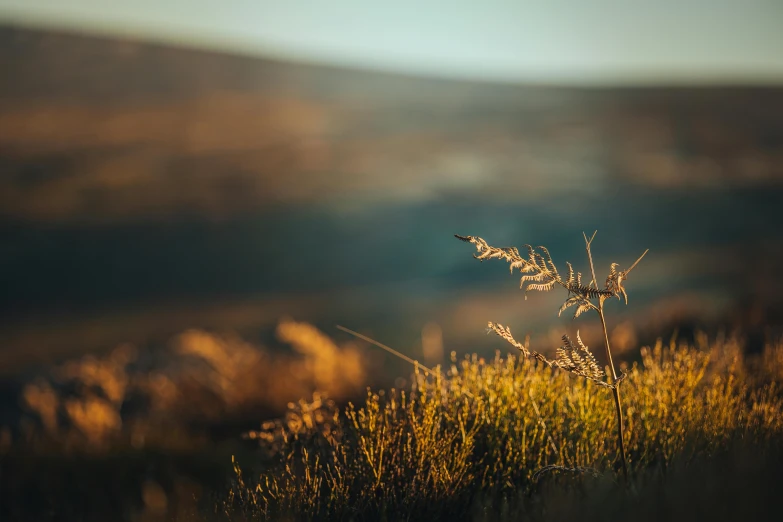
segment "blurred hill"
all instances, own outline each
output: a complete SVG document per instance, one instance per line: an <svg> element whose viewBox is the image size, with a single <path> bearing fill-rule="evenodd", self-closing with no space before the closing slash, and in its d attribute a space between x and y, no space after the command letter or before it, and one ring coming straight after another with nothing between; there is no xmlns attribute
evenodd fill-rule
<svg viewBox="0 0 783 522"><path fill-rule="evenodd" d="M483 335L487 319L533 333L533 342L547 347L557 332L578 327L556 317L558 297L534 296L526 302L503 265L478 265L453 233L479 235L496 245L546 244L559 264L569 259L586 272L581 232L599 229L595 250L599 273L611 262L630 263L646 248L652 250L629 283L630 307L612 305L610 319L629 345L683 327L740 327L758 336L781 324L783 232L778 224L783 191L783 87L583 89L438 80L282 62L132 42L2 27L0 34L0 288L0 365L4 374L88 352L106 351L123 342L154 346L189 328L235 331L252 342L271 344L273 327L284 315L311 322L332 335L335 322L369 333L417 358L421 356L420 332L426 324L440 324L447 351L506 350L497 340Z"/></svg>

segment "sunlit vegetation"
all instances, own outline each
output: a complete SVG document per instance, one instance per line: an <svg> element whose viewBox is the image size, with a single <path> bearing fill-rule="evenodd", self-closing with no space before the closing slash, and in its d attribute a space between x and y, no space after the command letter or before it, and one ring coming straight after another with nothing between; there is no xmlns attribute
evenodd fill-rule
<svg viewBox="0 0 783 522"><path fill-rule="evenodd" d="M783 429L783 397L778 386L783 343L769 343L761 356L745 357L739 338L708 339L700 334L696 346L674 340L641 349L641 360L627 366L623 401L629 477L627 485L616 472L614 402L605 388L534 360L507 355L488 360L473 356L458 359L452 354L452 364L429 375L419 369L412 389L369 392L363 406L350 405L342 411L321 398L292 405L286 417L249 434L278 464L252 470L235 461L235 479L227 496L219 502L219 512L231 519L371 520L498 519L550 514L559 507L536 496L548 483L558 482L557 499L568 492L575 511L589 501L584 492L596 488L613 491L612 508L595 506L593 516L646 500L645 493L659 492L669 480L680 481L688 469L699 469L752 445L754 458L746 459L746 470L763 460L771 467ZM714 468L708 481L718 480Z"/></svg>
<svg viewBox="0 0 783 522"><path fill-rule="evenodd" d="M218 514L232 520L501 520L628 517L693 516L692 510L679 511L695 499L670 494L661 511L649 509L641 516L634 509L690 478L687 473L713 466L709 473L731 483L740 475L730 464L738 459L759 478L775 469L783 427L783 396L778 389L783 343L769 343L761 356L747 357L739 339L720 337L709 343L706 334L697 335L694 344L671 341L640 349L639 360L624 363L618 372L613 362L603 303L612 297L629 301L624 283L646 252L625 270L612 263L604 286L599 286L591 253L592 238L584 237L590 271L589 281L569 263L561 275L546 248L527 246L526 258L515 248L495 248L477 236L456 237L475 246L477 260L501 259L522 273L520 289L546 292L560 286L568 292L560 312L574 308L574 318L592 310L600 318L605 340L605 371L577 333L574 341L566 334L553 359L516 340L508 327L491 322L487 326L515 349L519 356L497 354L491 361L474 355L459 359L453 352L449 368L417 366L410 390L369 391L362 406L349 405L342 411L321 396L291 405L285 417L247 433L268 459L262 466L245 466L233 458L235 478L226 496L217 503ZM766 504L763 494L741 508L746 513ZM741 453L752 446L756 461ZM728 459L716 475L715 464ZM697 506L696 514L710 513Z"/></svg>
<svg viewBox="0 0 783 522"><path fill-rule="evenodd" d="M501 259L508 262L511 273L516 269L523 274L520 280L520 289L524 289L526 297L528 291L549 292L557 286L567 291L567 298L559 309L558 316L571 307L575 310L574 319L587 312L595 312L600 319L605 341L606 370L602 370L592 352L582 341L578 331L574 343L567 334L562 336L563 345L557 350L556 358L552 360L520 343L513 336L509 328L489 321L488 328L516 348L526 357L531 357L553 368L558 368L612 390L617 421L617 444L624 478L629 477L624 439L624 427L620 389L620 385L626 374L618 375L613 360L604 310L605 301L612 298L623 299L628 303L628 297L624 284L630 273L647 253L647 250L627 269L621 271L619 263L612 263L603 288L599 287L592 255L591 245L598 231L589 239L583 232L591 279L583 284L581 272L575 271L571 263L567 262L567 274L561 275L546 247L526 245L527 257L523 257L516 247L499 248L490 246L486 241L478 237L454 235L457 239L473 244L478 250L474 257L481 261L488 259Z"/></svg>
<svg viewBox="0 0 783 522"><path fill-rule="evenodd" d="M67 362L23 385L19 400L24 413L14 434L8 429L8 438L22 446L94 453L107 452L121 444L141 448L162 443L168 446L196 443L193 425L213 426L259 411L283 410L292 397L310 396L315 389L337 399L359 395L366 380L365 363L358 348L350 343L340 346L312 325L284 318L277 326L277 338L292 348L293 354L278 353L253 345L234 335L219 335L198 330L189 330L175 337L165 351L156 354L142 353L130 345L119 346L104 357L88 356ZM168 440L173 433L180 433L179 441Z"/></svg>

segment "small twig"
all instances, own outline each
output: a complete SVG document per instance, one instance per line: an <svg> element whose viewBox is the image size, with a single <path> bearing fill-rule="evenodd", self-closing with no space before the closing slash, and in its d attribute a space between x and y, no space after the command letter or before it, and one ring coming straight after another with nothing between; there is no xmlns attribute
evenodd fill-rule
<svg viewBox="0 0 783 522"><path fill-rule="evenodd" d="M417 361L386 345L378 341L340 325L335 325L337 329L345 332L385 350L394 355L412 364L416 367L421 369L428 377L436 374L435 370L428 368ZM474 398L474 395L470 392L466 390L461 390L461 392L468 397Z"/></svg>
<svg viewBox="0 0 783 522"><path fill-rule="evenodd" d="M586 233L582 232L586 243L586 247L590 265L592 278L590 285L598 288L597 280L590 248L591 244L597 233L597 229L593 234L589 240L587 238Z"/></svg>
<svg viewBox="0 0 783 522"><path fill-rule="evenodd" d="M649 251L649 249L647 249L631 266L631 267L624 271L625 274L627 278L627 276L635 267Z"/></svg>
<svg viewBox="0 0 783 522"><path fill-rule="evenodd" d="M428 368L417 361L397 351L390 347L364 335L347 328L340 325L336 325L336 328L374 345L389 352L398 357L420 368L428 375L433 375L437 372L429 368Z"/></svg>

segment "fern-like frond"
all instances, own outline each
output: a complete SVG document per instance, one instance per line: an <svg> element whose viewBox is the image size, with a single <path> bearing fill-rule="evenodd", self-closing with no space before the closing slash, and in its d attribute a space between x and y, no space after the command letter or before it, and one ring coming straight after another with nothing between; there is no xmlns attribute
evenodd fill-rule
<svg viewBox="0 0 783 522"><path fill-rule="evenodd" d="M546 261L546 265L544 265L544 269L548 264L549 269L554 276L559 279L560 277L556 267L547 248L543 246L537 247L544 253L543 257Z"/></svg>
<svg viewBox="0 0 783 522"><path fill-rule="evenodd" d="M617 268L620 266L616 263L612 263L611 262L609 275L607 276L606 283L606 288L610 287L611 283L616 279L617 275Z"/></svg>
<svg viewBox="0 0 783 522"><path fill-rule="evenodd" d="M539 247L542 253L536 252L535 248L530 245L524 245L528 254L528 259L524 259L516 248L512 247L504 248L498 248L488 245L486 241L481 238L472 236L462 236L456 235L457 239L474 244L478 250L474 257L482 261L488 259L502 259L509 262L511 273L515 268L524 274L520 280L520 288L527 292L532 290L537 291L549 291L557 284L565 286L549 253L545 247Z"/></svg>
<svg viewBox="0 0 783 522"><path fill-rule="evenodd" d="M557 359L556 363L558 367L565 370L588 379L600 385L608 387L613 387L604 381L605 374L601 369L592 353L584 344L577 331L577 343L576 346L566 334L562 336L563 344L557 351Z"/></svg>
<svg viewBox="0 0 783 522"><path fill-rule="evenodd" d="M546 281L551 278L546 274L540 273L530 275L525 275L521 277L521 284L528 282L542 282Z"/></svg>
<svg viewBox="0 0 783 522"><path fill-rule="evenodd" d="M498 323L494 323L490 321L488 324L488 331L493 331L499 336L505 340L510 344L516 348L526 356L529 355L528 349L522 344L515 340L515 339L511 333L510 328L502 325Z"/></svg>
<svg viewBox="0 0 783 522"><path fill-rule="evenodd" d="M534 248L530 245L528 244L522 245L527 249L529 262L533 265L537 266L536 258L536 254Z"/></svg>
<svg viewBox="0 0 783 522"><path fill-rule="evenodd" d="M623 285L623 281L627 280L629 274L636 266L646 254L649 250L648 248L627 270L621 271L618 270L619 266L616 262L610 265L610 271L606 279L606 290L612 293L612 296L616 296L619 300L621 295L623 297L626 305L628 304L628 295Z"/></svg>
<svg viewBox="0 0 783 522"><path fill-rule="evenodd" d="M568 274L566 278L562 278L547 248L542 246L535 248L527 244L522 246L527 250L527 259L522 256L516 247L497 248L491 246L481 237L455 235L458 239L473 244L478 251L473 256L481 261L489 259L501 259L508 262L511 274L517 268L523 275L520 280L520 289L526 291L549 291L559 284L571 294L581 297L581 301L567 301L565 308L579 304L574 316L575 318L588 310L595 308L589 301L598 299L602 301L611 297L624 298L627 304L627 294L622 285L623 280L627 279L627 275L640 261L644 254L627 271L619 271L616 262L611 265L604 290L592 284L583 285L581 272L574 273L573 266L567 262ZM560 315L564 309L560 309Z"/></svg>
<svg viewBox="0 0 783 522"><path fill-rule="evenodd" d="M576 295L568 298L563 304L559 310L558 315L559 316L568 308L575 305L580 302L581 298L581 296Z"/></svg>
<svg viewBox="0 0 783 522"><path fill-rule="evenodd" d="M566 262L566 264L568 268L568 274L566 282L566 285L569 286L573 285L576 281L575 280L574 271L572 266L570 262Z"/></svg>
<svg viewBox="0 0 783 522"><path fill-rule="evenodd" d="M583 286L574 284L570 286L566 287L571 293L577 294L582 296L587 299L594 299L604 297L613 297L614 295L611 290L599 289L588 286Z"/></svg>
<svg viewBox="0 0 783 522"><path fill-rule="evenodd" d="M497 323L488 322L488 331L493 331L507 342L519 350L524 357L531 357L540 361L550 367L557 368L592 381L601 386L609 388L614 388L616 384L611 384L604 381L605 374L599 366L594 356L583 343L577 331L577 344L573 343L567 335L563 336L563 345L556 351L556 360L549 360L543 355L530 349L525 345L517 341L511 333L510 328Z"/></svg>
<svg viewBox="0 0 783 522"><path fill-rule="evenodd" d="M578 345L580 349L584 351L588 351L588 349L581 339L580 332L578 329L577 332L576 336Z"/></svg>
<svg viewBox="0 0 783 522"><path fill-rule="evenodd" d="M540 254L536 253L534 254L535 262L535 266L540 270L545 273L551 273L547 265L545 258Z"/></svg>
<svg viewBox="0 0 783 522"><path fill-rule="evenodd" d="M577 308L575 311L574 315L574 319L578 318L581 315L585 312L588 311L594 307L589 301L583 301Z"/></svg>
<svg viewBox="0 0 783 522"><path fill-rule="evenodd" d="M548 282L541 284L529 284L527 287L527 291L533 290L538 291L550 291L555 286L556 282L554 279Z"/></svg>
<svg viewBox="0 0 783 522"><path fill-rule="evenodd" d="M546 357L536 351L530 350L523 344L516 341L511 333L510 328L497 323L488 322L488 329L495 332L499 336L505 340L520 351L524 357L532 357L551 367L554 363L553 361L549 361Z"/></svg>

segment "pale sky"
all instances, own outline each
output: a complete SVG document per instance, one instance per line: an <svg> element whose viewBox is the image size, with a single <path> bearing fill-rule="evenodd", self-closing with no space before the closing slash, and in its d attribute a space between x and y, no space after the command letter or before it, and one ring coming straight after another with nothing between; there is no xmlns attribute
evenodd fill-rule
<svg viewBox="0 0 783 522"><path fill-rule="evenodd" d="M504 2L497 0L475 0L374 2L367 0L221 0L0 0L0 23L74 30L98 34L131 36L159 42L304 61L445 77L569 84L675 84L714 83L783 84L783 0L585 1Z"/></svg>

